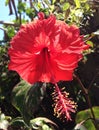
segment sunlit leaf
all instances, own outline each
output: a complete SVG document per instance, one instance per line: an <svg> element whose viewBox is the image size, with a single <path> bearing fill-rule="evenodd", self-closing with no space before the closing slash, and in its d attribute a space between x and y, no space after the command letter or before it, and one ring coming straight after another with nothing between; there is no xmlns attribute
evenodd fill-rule
<svg viewBox="0 0 99 130"><path fill-rule="evenodd" d="M57 0L52 0L52 4L54 4L56 1Z"/></svg>
<svg viewBox="0 0 99 130"><path fill-rule="evenodd" d="M50 6L50 0L43 0L46 5L46 6Z"/></svg>
<svg viewBox="0 0 99 130"><path fill-rule="evenodd" d="M85 9L88 11L90 9L90 5L87 3L85 3Z"/></svg>
<svg viewBox="0 0 99 130"><path fill-rule="evenodd" d="M6 32L9 39L11 39L15 34L15 30L13 26L9 26L6 28Z"/></svg>
<svg viewBox="0 0 99 130"><path fill-rule="evenodd" d="M76 17L83 17L83 10L79 9L76 9L74 13Z"/></svg>
<svg viewBox="0 0 99 130"><path fill-rule="evenodd" d="M87 41L86 43L91 47L93 48L94 46L92 41Z"/></svg>
<svg viewBox="0 0 99 130"><path fill-rule="evenodd" d="M81 3L85 3L89 0L81 0Z"/></svg>
<svg viewBox="0 0 99 130"><path fill-rule="evenodd" d="M51 11L49 12L53 12L54 8L54 5L51 5L50 8Z"/></svg>
<svg viewBox="0 0 99 130"><path fill-rule="evenodd" d="M67 1L65 4L64 2L62 9L63 7L63 11L66 11L70 6L70 5Z"/></svg>
<svg viewBox="0 0 99 130"><path fill-rule="evenodd" d="M26 9L26 14L29 18L33 19L34 15L35 17L34 8L32 8L32 9L28 7Z"/></svg>
<svg viewBox="0 0 99 130"><path fill-rule="evenodd" d="M77 124L73 130L87 130L84 125L78 124Z"/></svg>
<svg viewBox="0 0 99 130"><path fill-rule="evenodd" d="M99 30L95 31L97 32L93 32L94 35L99 35Z"/></svg>
<svg viewBox="0 0 99 130"><path fill-rule="evenodd" d="M80 8L81 4L80 6L80 0L74 0L75 4L76 4L76 8Z"/></svg>
<svg viewBox="0 0 99 130"><path fill-rule="evenodd" d="M8 119L7 121L5 114L1 113L1 110L0 112L0 129L4 130L8 130L7 129L9 125Z"/></svg>
<svg viewBox="0 0 99 130"><path fill-rule="evenodd" d="M92 120L91 119L91 113L90 109L86 109L86 110L81 111L77 113L76 118L76 122L77 124L83 121L84 120L86 120L83 125L88 129L86 130L96 130ZM99 119L99 107L97 106L98 107L93 107L93 111L95 115L95 118L98 119Z"/></svg>
<svg viewBox="0 0 99 130"><path fill-rule="evenodd" d="M18 6L17 6L19 14L20 13L25 12L26 8L26 3L24 2L18 2Z"/></svg>
<svg viewBox="0 0 99 130"><path fill-rule="evenodd" d="M54 128L58 128L58 126L52 121L46 118L42 117L37 117L39 118L32 119L30 122L30 126L35 130L57 130Z"/></svg>
<svg viewBox="0 0 99 130"><path fill-rule="evenodd" d="M9 0L6 0L5 2L5 6L7 6L9 2Z"/></svg>

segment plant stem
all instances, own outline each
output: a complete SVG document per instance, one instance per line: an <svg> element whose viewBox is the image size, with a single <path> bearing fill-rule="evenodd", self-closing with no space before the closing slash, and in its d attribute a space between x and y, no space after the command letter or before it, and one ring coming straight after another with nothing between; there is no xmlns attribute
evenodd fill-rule
<svg viewBox="0 0 99 130"><path fill-rule="evenodd" d="M75 77L76 79L79 83L82 90L84 94L89 107L91 112L91 116L93 117L91 117L93 120L94 125L96 129L97 130L98 130L98 128L97 124L95 120L95 116L93 111L92 106L89 95L89 89L86 89L77 75L74 75L74 79ZM90 88L89 86L88 88Z"/></svg>
<svg viewBox="0 0 99 130"><path fill-rule="evenodd" d="M91 88L95 80L99 73L96 73L91 82L88 88L88 93Z"/></svg>

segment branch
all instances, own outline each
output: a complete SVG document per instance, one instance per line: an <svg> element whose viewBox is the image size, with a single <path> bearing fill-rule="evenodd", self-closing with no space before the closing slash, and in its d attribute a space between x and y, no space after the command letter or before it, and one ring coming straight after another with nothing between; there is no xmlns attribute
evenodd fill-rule
<svg viewBox="0 0 99 130"><path fill-rule="evenodd" d="M5 30L4 28L0 27L0 30L4 31L5 32L6 32L6 28Z"/></svg>
<svg viewBox="0 0 99 130"><path fill-rule="evenodd" d="M3 24L7 26L11 25L12 26L19 27L20 25L12 22L8 22L0 21L0 24Z"/></svg>
<svg viewBox="0 0 99 130"><path fill-rule="evenodd" d="M11 3L11 0L9 0L9 3L8 3L10 14L9 12L10 15L13 14Z"/></svg>
<svg viewBox="0 0 99 130"><path fill-rule="evenodd" d="M13 0L11 0L15 13L16 19L18 19L17 9L16 8L15 1Z"/></svg>
<svg viewBox="0 0 99 130"><path fill-rule="evenodd" d="M81 89L86 96L88 93L87 89L86 89L81 81L78 76L74 74L73 77L77 80L80 85Z"/></svg>
<svg viewBox="0 0 99 130"><path fill-rule="evenodd" d="M88 93L91 88L96 78L99 73L96 73L91 82L88 88Z"/></svg>

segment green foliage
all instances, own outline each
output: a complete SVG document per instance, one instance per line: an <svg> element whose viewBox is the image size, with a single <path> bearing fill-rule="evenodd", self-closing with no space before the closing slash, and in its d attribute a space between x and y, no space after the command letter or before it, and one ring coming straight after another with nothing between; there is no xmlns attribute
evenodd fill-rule
<svg viewBox="0 0 99 130"><path fill-rule="evenodd" d="M27 125L24 121L22 117L18 117L14 119L9 122L9 127L11 128L15 128L13 129L17 128L21 128L20 127L25 130L33 130L31 129L36 130L57 130L55 129L59 127L55 124L55 123L50 120L46 118L42 117L35 118L30 120L29 125Z"/></svg>
<svg viewBox="0 0 99 130"><path fill-rule="evenodd" d="M9 39L11 39L15 34L15 28L12 26L7 26L6 30L8 30L6 32Z"/></svg>
<svg viewBox="0 0 99 130"><path fill-rule="evenodd" d="M23 103L25 95L28 90L29 88L30 90L31 85L22 80L22 81L19 82L14 88L12 92L12 103L16 108L16 109L22 113L23 109Z"/></svg>
<svg viewBox="0 0 99 130"><path fill-rule="evenodd" d="M41 102L44 96L44 92L42 83L35 83L35 84L31 86L31 85L22 80L22 81L15 86L12 92L12 103L15 107L21 114L26 122L29 123L30 120L33 116L34 118L34 113L39 109L40 105Z"/></svg>
<svg viewBox="0 0 99 130"><path fill-rule="evenodd" d="M41 83L35 83L35 84L31 86L31 85L22 80L22 81L15 86L12 92L12 103L18 111L20 111L21 114L23 118L18 117L18 118L13 119L10 124L15 127L16 126L26 127L28 129L32 128L34 129L41 130L39 129L44 130L55 130L54 127L58 126L53 122L46 118L41 118L43 117L38 118L34 118L33 120L34 114L40 107L40 104L42 100L44 97L45 90L44 90L45 88L43 84ZM52 125L49 125L50 124Z"/></svg>
<svg viewBox="0 0 99 130"><path fill-rule="evenodd" d="M26 11L26 3L24 2L20 2L19 0L17 7L19 13L21 13Z"/></svg>
<svg viewBox="0 0 99 130"><path fill-rule="evenodd" d="M63 11L65 11L70 8L70 5L68 1L66 4L65 2L63 6L62 7Z"/></svg>
<svg viewBox="0 0 99 130"><path fill-rule="evenodd" d="M93 48L94 46L92 41L87 41L86 43L91 47Z"/></svg>
<svg viewBox="0 0 99 130"><path fill-rule="evenodd" d="M86 126L80 125L82 124L77 124L73 130L88 130L84 127Z"/></svg>
<svg viewBox="0 0 99 130"><path fill-rule="evenodd" d="M7 120L11 120L11 117L5 116L5 114L3 112L2 114L0 110L0 129L6 130L7 129L9 125L9 121Z"/></svg>
<svg viewBox="0 0 99 130"><path fill-rule="evenodd" d="M93 35L98 35L99 37L99 30L98 30L94 32L93 31Z"/></svg>
<svg viewBox="0 0 99 130"><path fill-rule="evenodd" d="M81 0L83 1L77 0L72 1L70 0L62 0L58 1L54 0L50 1L46 0L42 1L42 0L41 1L37 1L31 2L30 6L29 3L20 1L18 1L17 10L18 8L18 13L20 13L24 15L24 16L28 16L31 21L36 15L37 17L37 12L43 11L41 12L43 12L47 15L49 15L51 13L55 14L58 19L60 19L64 20L69 23L71 24L74 23L79 26L81 26L83 21L83 17L88 14L93 14L93 10L91 9L89 4L87 0Z"/></svg>
<svg viewBox="0 0 99 130"><path fill-rule="evenodd" d="M7 6L9 2L9 0L5 0L5 5Z"/></svg>
<svg viewBox="0 0 99 130"><path fill-rule="evenodd" d="M83 121L85 121L84 124L84 125L87 129L88 130L96 130L95 125L94 127L93 120L90 118L92 117L90 109L86 109L86 110L81 111L77 113L76 118L76 122L77 124ZM99 120L99 107L97 106L98 107L94 107L92 108L95 115L96 120ZM99 125L99 124L97 121L98 125Z"/></svg>
<svg viewBox="0 0 99 130"><path fill-rule="evenodd" d="M5 34L3 38L4 44L1 40L0 49L0 106L4 113L0 113L0 123L2 123L5 129L8 127L8 123L11 127L12 125L11 129L22 129L29 130L33 129L44 130L55 130L56 126L53 122L46 118L42 117L38 118L34 118L35 116L37 117L43 115L41 108L41 103L44 98L46 89L42 83L37 83L33 85L31 85L23 81L20 81L19 76L14 72L8 70L8 64L9 60L8 53L9 42L12 37L16 34L22 23L26 23L33 20L33 18L37 17L37 13L41 11L45 13L46 17L47 16L52 13L58 18L56 19L60 19L70 24L75 24L80 27L82 33L88 34L86 38L85 39L90 38L89 29L94 33L92 33L91 39L92 39L95 35L96 39L99 35L99 30L93 32L93 30L92 29L92 23L90 24L92 21L91 17L95 15L94 14L96 6L91 4L91 6L88 1L89 0L48 0L34 1L33 0L31 4L29 3L31 2L23 0L25 1L18 0L16 5L18 18L13 19L13 24L3 24L3 27L6 32L3 33ZM87 120L87 118L90 118L90 111L89 109L85 110L84 111L82 106L82 111L78 113L77 114L76 119L76 123L80 123L84 120L86 120L83 125L89 130L94 130L95 128L91 119ZM79 94L75 96L79 104L80 103L86 103L83 95ZM93 41L90 39L88 39L87 42L91 47L91 51L96 49ZM95 107L93 109L97 120L98 118L99 120L99 107ZM6 113L7 115L9 114L13 120L9 121L6 117ZM5 5L8 6L9 4L9 0L5 0ZM90 52L85 52L86 55ZM14 6L12 6L13 11L14 10ZM19 112L18 114L16 110L16 108ZM60 125L60 124L57 120L56 122ZM5 121L7 125L4 125ZM84 79L86 77L83 77L83 81ZM79 91L75 89L74 91ZM95 19L94 22L92 22L95 23ZM76 86L75 83L74 86ZM89 78L88 76L87 79Z"/></svg>
<svg viewBox="0 0 99 130"><path fill-rule="evenodd" d="M80 0L74 0L75 4L76 4L76 8L80 8L81 7L81 3Z"/></svg>
<svg viewBox="0 0 99 130"><path fill-rule="evenodd" d="M0 45L0 103L3 104L2 100L3 102L5 99L9 102L10 101L10 97L9 96L11 92L13 85L15 85L16 82L18 82L18 78L17 74L13 72L11 73L9 72L8 67L8 52L7 54L8 48L8 44L3 44L5 45ZM13 82L11 81L13 78Z"/></svg>
<svg viewBox="0 0 99 130"><path fill-rule="evenodd" d="M34 16L35 18L35 13L33 8L31 9L28 7L26 10L26 14L31 20Z"/></svg>
<svg viewBox="0 0 99 130"><path fill-rule="evenodd" d="M48 119L43 117L37 117L39 118L32 119L30 122L30 126L35 130L56 130L54 129L59 127L55 124L55 123Z"/></svg>
<svg viewBox="0 0 99 130"><path fill-rule="evenodd" d="M12 120L11 121L9 124L10 127L15 128L17 127L20 128L27 130L31 130L29 126L25 123L22 117L19 117L15 118Z"/></svg>

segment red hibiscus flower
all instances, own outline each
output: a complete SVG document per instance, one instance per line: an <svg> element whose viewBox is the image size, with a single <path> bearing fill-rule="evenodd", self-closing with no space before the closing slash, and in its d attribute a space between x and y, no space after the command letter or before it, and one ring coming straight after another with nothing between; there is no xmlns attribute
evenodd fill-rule
<svg viewBox="0 0 99 130"><path fill-rule="evenodd" d="M51 15L48 19L44 19L43 15L39 15L40 19L36 20L35 21L22 26L21 27L19 31L15 36L10 43L12 45L9 49L10 61L9 65L9 69L17 71L22 78L32 84L33 83L38 81L47 82L57 82L60 80L72 80L72 77L73 71L77 66L78 61L82 58L82 51L86 49L86 47L87 47L83 41L78 28L74 25L70 26L65 23L65 22L58 20L56 20L55 16Z"/></svg>
<svg viewBox="0 0 99 130"><path fill-rule="evenodd" d="M54 109L55 113L58 117L62 117L64 116L68 119L66 120L71 120L70 114L71 112L75 112L75 103L68 98L68 94L60 90L57 84L58 81L63 80L72 80L73 74L74 69L76 68L79 61L82 57L82 52L89 47L84 43L83 38L80 34L79 28L73 25L69 26L65 22L58 20L56 20L55 16L51 15L50 17L46 19L44 18L44 14L40 13L39 14L39 19L22 26L21 27L17 34L12 39L10 43L11 45L9 49L10 60L9 67L10 70L14 70L18 72L21 77L28 82L32 84L38 81L54 83L55 89L53 96L54 102L55 100Z"/></svg>

